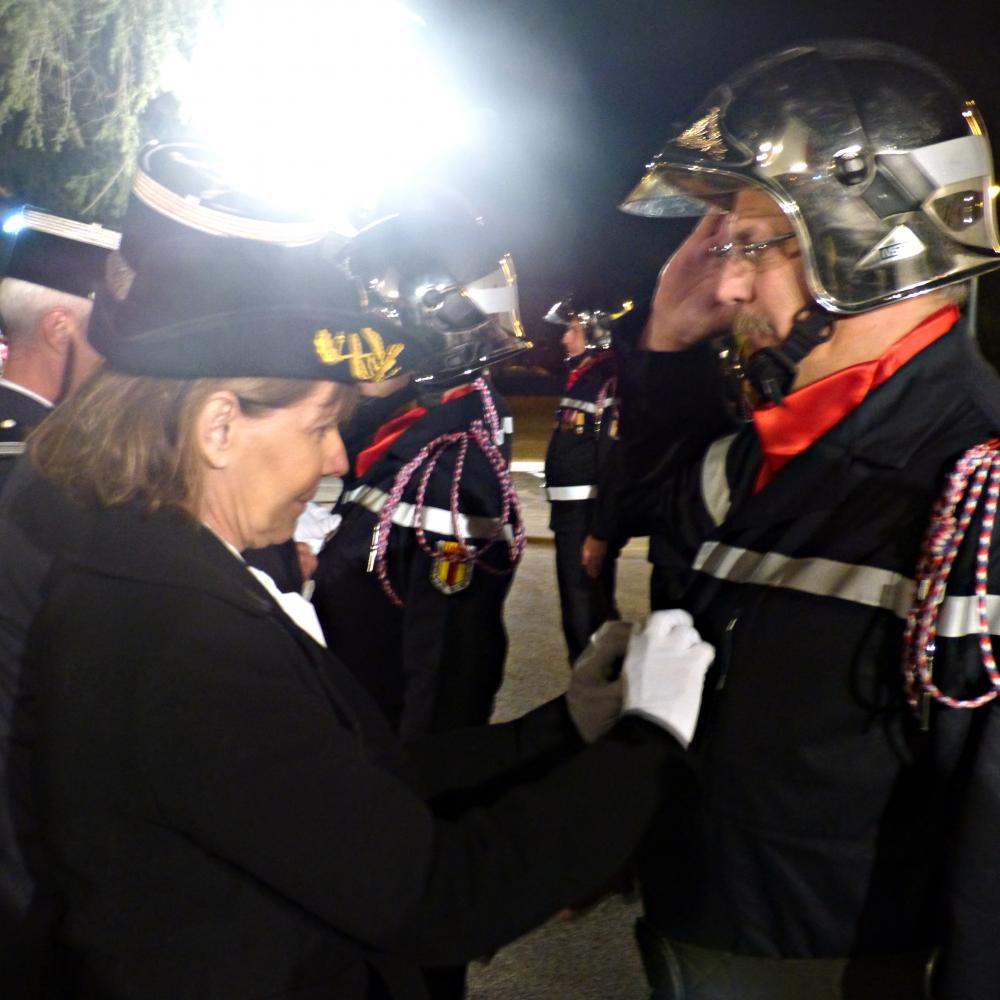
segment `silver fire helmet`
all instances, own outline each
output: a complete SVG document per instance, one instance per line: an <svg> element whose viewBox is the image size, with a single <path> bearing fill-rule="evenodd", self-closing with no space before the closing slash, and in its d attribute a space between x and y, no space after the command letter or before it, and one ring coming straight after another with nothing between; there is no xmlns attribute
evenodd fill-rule
<svg viewBox="0 0 1000 1000"><path fill-rule="evenodd" d="M570 295L552 305L543 318L547 322L566 327L576 320L580 322L584 331L587 349L610 349L612 342L613 323L632 309L635 303L629 301L624 302L614 311L596 310L578 310L573 303L573 296Z"/></svg>
<svg viewBox="0 0 1000 1000"><path fill-rule="evenodd" d="M898 46L863 40L833 40L803 44L761 59L729 78L712 92L692 120L658 154L620 208L629 213L650 217L696 215L727 208L735 191L750 186L769 193L789 219L801 243L808 285L818 305L837 313L854 313L957 282L1000 265L1000 259L991 150L980 111L966 93L930 62Z"/></svg>
<svg viewBox="0 0 1000 1000"><path fill-rule="evenodd" d="M531 347L519 318L516 274L511 256L491 251L482 222L465 216L417 211L388 217L369 226L354 237L341 252L342 264L364 291L367 311L381 319L420 330L425 361L417 373L417 381L443 386L457 383L486 366L502 362Z"/></svg>

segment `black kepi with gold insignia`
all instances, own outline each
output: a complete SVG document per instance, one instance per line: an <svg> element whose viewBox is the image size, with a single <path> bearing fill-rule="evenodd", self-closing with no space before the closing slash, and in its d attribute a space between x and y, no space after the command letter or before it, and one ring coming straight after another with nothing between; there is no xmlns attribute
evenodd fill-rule
<svg viewBox="0 0 1000 1000"><path fill-rule="evenodd" d="M178 378L264 376L375 383L415 366L418 360L407 330L362 313L357 286L333 260L340 245L320 223L278 212L229 183L203 147L192 144L152 144L142 152L125 218L121 248L108 259L105 285L98 291L89 337L116 371Z"/></svg>

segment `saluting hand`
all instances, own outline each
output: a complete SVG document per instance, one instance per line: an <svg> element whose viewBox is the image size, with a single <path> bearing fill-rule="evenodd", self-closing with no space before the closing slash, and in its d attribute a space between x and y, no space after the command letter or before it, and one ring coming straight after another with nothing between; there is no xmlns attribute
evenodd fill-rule
<svg viewBox="0 0 1000 1000"><path fill-rule="evenodd" d="M685 240L670 257L660 272L647 325L640 341L640 348L653 351L676 351L688 349L711 335L728 330L736 306L719 302L716 293L724 260L708 254L709 247L725 243L728 238L728 215L719 213L712 213L704 216Z"/></svg>

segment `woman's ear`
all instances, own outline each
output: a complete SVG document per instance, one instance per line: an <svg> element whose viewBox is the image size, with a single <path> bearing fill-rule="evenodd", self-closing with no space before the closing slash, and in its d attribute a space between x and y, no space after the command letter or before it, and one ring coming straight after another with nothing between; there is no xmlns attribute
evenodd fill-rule
<svg viewBox="0 0 1000 1000"><path fill-rule="evenodd" d="M213 468L226 468L232 460L238 437L239 425L243 415L237 398L231 391L221 390L212 394L205 402L196 420L196 439L199 450L207 464Z"/></svg>

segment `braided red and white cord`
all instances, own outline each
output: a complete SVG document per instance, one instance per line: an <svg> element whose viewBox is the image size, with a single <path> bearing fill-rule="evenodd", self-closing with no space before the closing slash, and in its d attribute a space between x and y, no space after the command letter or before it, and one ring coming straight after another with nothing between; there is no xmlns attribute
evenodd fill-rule
<svg viewBox="0 0 1000 1000"><path fill-rule="evenodd" d="M993 653L987 604L990 547L1000 493L1000 442L993 440L976 446L965 452L951 472L945 490L935 503L916 573L916 597L907 618L904 634L903 669L907 701L918 715L925 709L929 698L956 709L974 709L994 699L1000 691L1000 673ZM976 555L974 592L978 616L978 641L983 664L992 689L974 698L960 699L945 695L932 680L938 620L952 566L973 516L986 494Z"/></svg>
<svg viewBox="0 0 1000 1000"><path fill-rule="evenodd" d="M476 418L466 430L440 435L422 448L397 474L379 519L374 567L384 593L395 606L403 608L404 602L393 586L388 574L387 557L393 516L401 501L406 488L418 470L423 466L415 499L415 531L418 545L427 555L453 563L476 563L485 571L499 575L511 574L522 556L526 541L526 532L520 503L506 462L496 443L501 439L501 425L492 396L485 381L480 377L472 385L481 395L486 423ZM496 528L479 546L471 545L461 532L461 513L459 504L461 481L470 441L477 446L493 469L500 489L501 509ZM450 490L450 510L453 535L459 545L455 554L437 552L426 540L423 522L426 491L439 458L453 445L458 448ZM503 570L482 562L485 553L504 537L509 522L512 533L509 547L509 566Z"/></svg>
<svg viewBox="0 0 1000 1000"><path fill-rule="evenodd" d="M596 398L595 405L595 432L599 437L606 409L610 409L612 413L612 421L618 418L619 405L616 397L617 387L617 376L613 376L602 384Z"/></svg>

